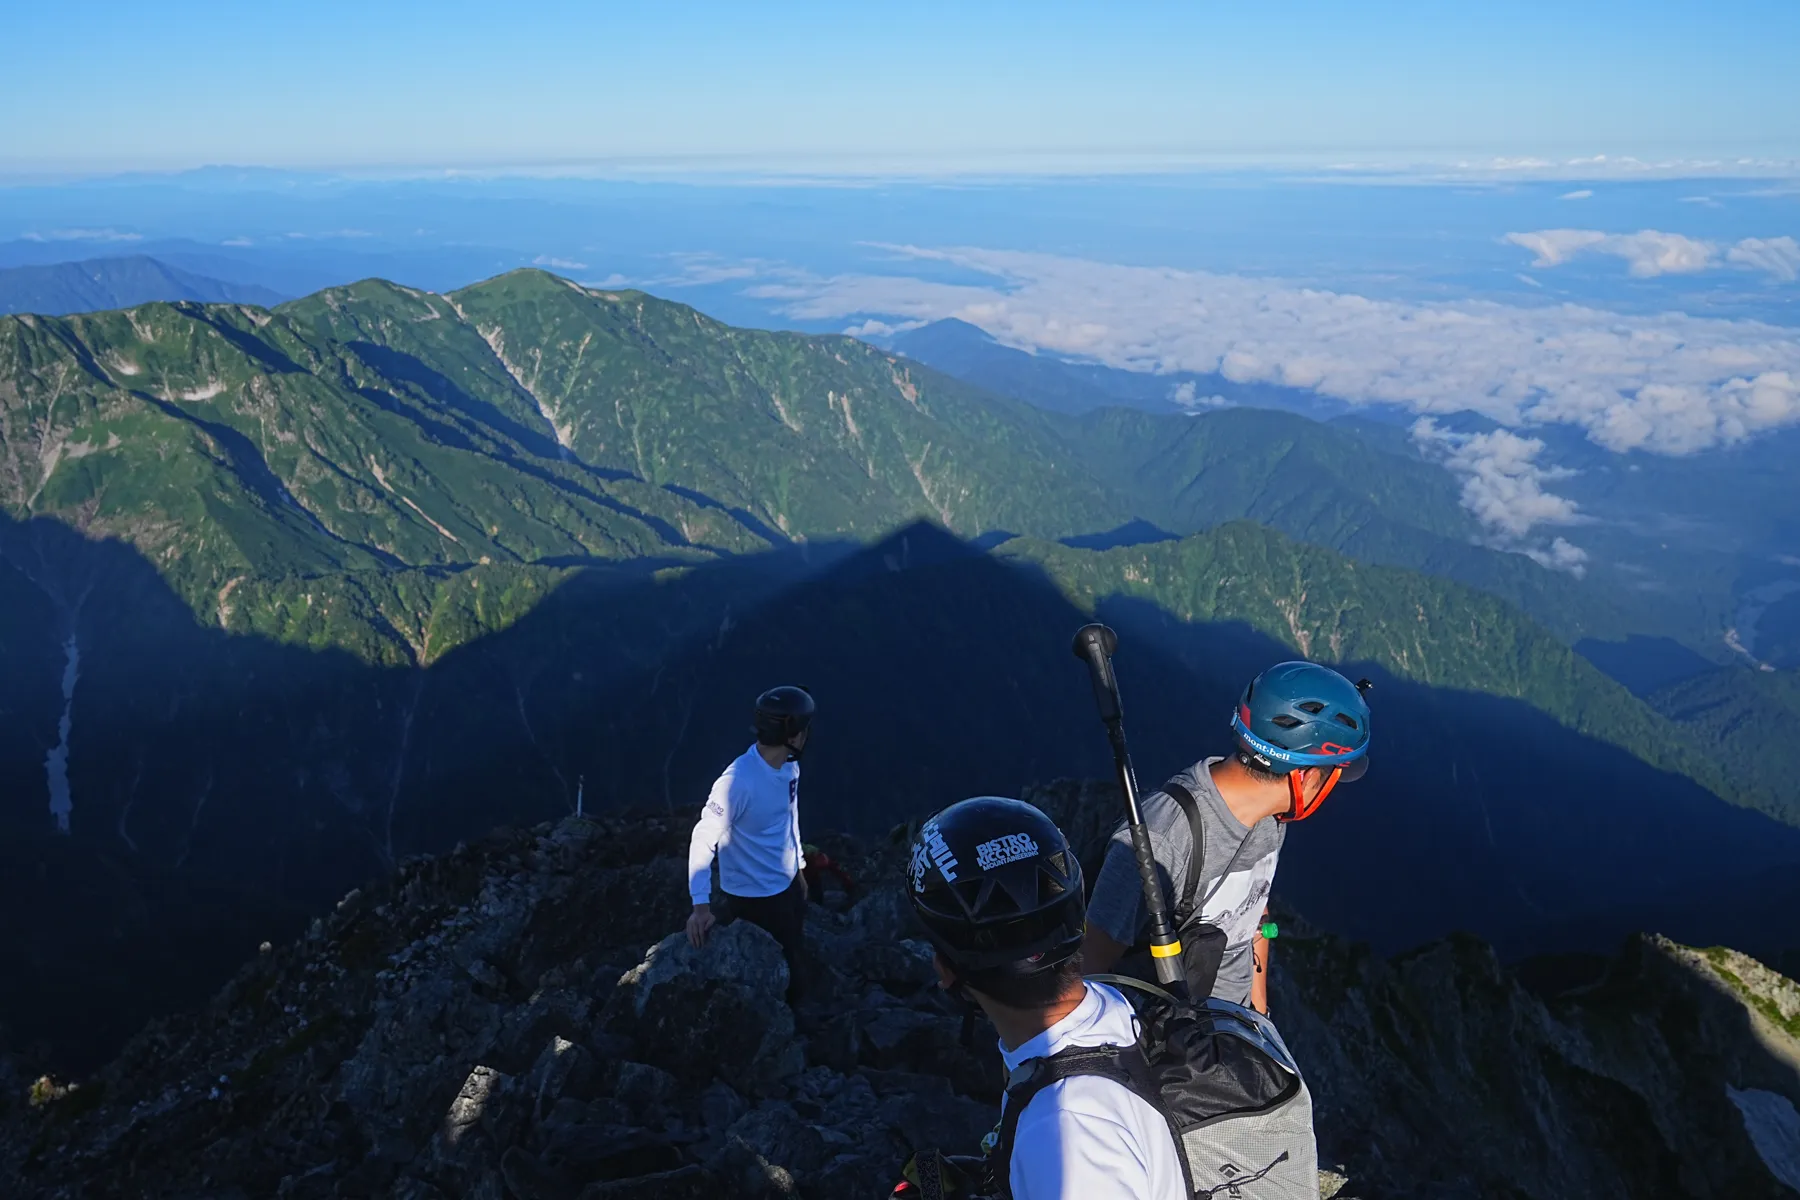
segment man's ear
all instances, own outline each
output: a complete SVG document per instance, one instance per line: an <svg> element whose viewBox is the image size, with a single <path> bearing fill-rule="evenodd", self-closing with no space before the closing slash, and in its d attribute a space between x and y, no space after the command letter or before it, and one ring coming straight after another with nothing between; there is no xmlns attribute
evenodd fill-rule
<svg viewBox="0 0 1800 1200"><path fill-rule="evenodd" d="M933 959L933 964L938 977L938 985L942 990L953 991L957 984L956 974L940 953L934 950Z"/></svg>

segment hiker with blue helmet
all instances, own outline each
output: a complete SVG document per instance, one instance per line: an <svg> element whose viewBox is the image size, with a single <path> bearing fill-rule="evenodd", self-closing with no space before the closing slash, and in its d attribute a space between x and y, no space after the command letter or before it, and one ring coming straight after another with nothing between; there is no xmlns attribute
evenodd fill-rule
<svg viewBox="0 0 1800 1200"><path fill-rule="evenodd" d="M1313 815L1339 785L1360 778L1367 769L1371 729L1366 680L1353 684L1334 669L1294 660L1267 668L1247 686L1230 721L1236 752L1199 761L1141 801L1158 875L1182 944L1182 962L1193 996L1211 995L1267 1013L1268 937L1276 931L1264 920L1287 825ZM1089 900L1083 958L1088 973L1113 971L1155 979L1149 955L1147 908L1128 833L1122 826L1114 835Z"/></svg>

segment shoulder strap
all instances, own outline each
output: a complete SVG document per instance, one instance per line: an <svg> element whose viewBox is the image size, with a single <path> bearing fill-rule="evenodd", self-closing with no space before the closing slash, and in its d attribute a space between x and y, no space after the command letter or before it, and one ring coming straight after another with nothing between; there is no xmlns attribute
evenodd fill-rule
<svg viewBox="0 0 1800 1200"><path fill-rule="evenodd" d="M1174 921L1177 930L1184 926L1197 910L1195 898L1204 864L1205 846L1205 833L1196 799L1184 785L1172 779L1163 784L1160 790L1178 803L1187 818L1191 836L1190 857L1182 894L1175 908Z"/></svg>
<svg viewBox="0 0 1800 1200"><path fill-rule="evenodd" d="M1049 1057L1029 1060L1011 1073L1005 1095L1005 1108L993 1148L988 1157L990 1184L999 1200L1012 1200L1010 1168L1018 1122L1026 1106L1043 1089L1066 1078L1086 1075L1101 1076L1125 1087L1147 1103L1163 1117L1176 1143L1176 1153L1189 1194L1194 1190L1180 1132L1162 1099L1159 1081L1140 1044L1127 1046L1111 1045L1067 1049Z"/></svg>

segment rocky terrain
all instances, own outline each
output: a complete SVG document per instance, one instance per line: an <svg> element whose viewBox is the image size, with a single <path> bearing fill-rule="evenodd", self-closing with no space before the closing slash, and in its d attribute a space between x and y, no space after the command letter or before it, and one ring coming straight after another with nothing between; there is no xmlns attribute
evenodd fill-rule
<svg viewBox="0 0 1800 1200"><path fill-rule="evenodd" d="M388 881L348 896L297 942L266 948L204 1009L147 1027L108 1068L76 1085L39 1080L0 1060L0 1193L10 1197L370 1197L571 1200L750 1196L883 1197L910 1149L931 1144L967 1152L996 1117L998 1061L985 1025L964 1048L961 1018L932 986L928 948L915 938L898 884L901 844L825 843L862 885L854 898L830 892L809 918L813 959L796 1009L783 1002L788 973L771 938L743 923L722 927L699 953L671 934L685 910L685 822L659 817L569 818L404 863ZM1800 986L1729 950L1693 951L1654 937L1639 938L1579 986L1521 985L1480 942L1451 938L1388 962L1287 917L1278 946L1271 1008L1308 1073L1318 1108L1324 1192L1341 1197L1780 1197L1800 1188ZM1066 782L1029 793L1058 816L1090 862L1117 808L1106 787Z"/></svg>

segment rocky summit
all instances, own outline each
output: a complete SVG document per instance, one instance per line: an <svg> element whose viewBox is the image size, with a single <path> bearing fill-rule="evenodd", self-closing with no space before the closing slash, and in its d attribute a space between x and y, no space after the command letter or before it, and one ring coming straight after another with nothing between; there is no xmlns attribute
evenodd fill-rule
<svg viewBox="0 0 1800 1200"><path fill-rule="evenodd" d="M824 842L858 881L855 895L830 890L809 916L810 955L795 1008L785 1002L789 975L773 939L745 922L721 926L698 952L676 930L685 911L685 821L657 816L564 819L406 862L383 883L349 895L291 945L267 946L203 1009L149 1025L105 1070L77 1083L30 1079L19 1063L0 1062L0 1195L43 1198L480 1197L486 1200L885 1196L907 1154L927 1145L968 1153L997 1117L1000 1062L984 1024L965 1045L962 1016L943 999L900 889L903 843ZM1339 1197L1792 1197L1800 1183L1800 986L1730 950L1689 950L1653 936L1634 939L1601 970L1536 971L1529 989L1481 943L1456 937L1387 961L1285 917L1270 1000L1316 1096L1323 1195ZM1092 868L1118 806L1104 785L1061 783L1026 793L1060 820Z"/></svg>

